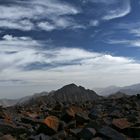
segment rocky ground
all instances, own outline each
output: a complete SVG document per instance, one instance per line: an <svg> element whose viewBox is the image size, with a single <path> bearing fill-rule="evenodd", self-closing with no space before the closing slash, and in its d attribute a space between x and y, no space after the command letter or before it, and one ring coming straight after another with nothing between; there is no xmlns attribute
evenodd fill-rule
<svg viewBox="0 0 140 140"><path fill-rule="evenodd" d="M40 101L40 103L29 106L29 105L16 106L7 108L0 107L0 140L139 140L140 138L140 95L135 95L137 96L125 97L117 99L102 99L95 101L90 101L78 103L63 103L57 102L52 104L48 104Z"/></svg>

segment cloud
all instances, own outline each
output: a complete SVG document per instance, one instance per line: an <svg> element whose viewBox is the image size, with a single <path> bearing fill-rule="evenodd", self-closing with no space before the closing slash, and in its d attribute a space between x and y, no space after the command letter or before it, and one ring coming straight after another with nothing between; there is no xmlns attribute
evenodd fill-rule
<svg viewBox="0 0 140 140"><path fill-rule="evenodd" d="M55 29L57 28L53 25L46 21L47 22L42 22L38 23L38 27L43 30L50 31L54 30Z"/></svg>
<svg viewBox="0 0 140 140"><path fill-rule="evenodd" d="M113 4L117 1L115 0L87 0L87 1L95 3L101 3L109 5L107 4Z"/></svg>
<svg viewBox="0 0 140 140"><path fill-rule="evenodd" d="M136 37L140 37L140 28L135 29L137 28L133 29L129 29L129 31L130 33L135 35Z"/></svg>
<svg viewBox="0 0 140 140"><path fill-rule="evenodd" d="M0 40L0 49L1 53L3 51L20 51L26 49L31 49L33 47L39 46L39 43L35 40L31 39L33 38L27 37L22 36L24 37L15 37L11 35L7 35L9 34L5 35L2 37L2 40Z"/></svg>
<svg viewBox="0 0 140 140"><path fill-rule="evenodd" d="M97 20L91 20L89 24L89 26L98 26L99 25L99 21Z"/></svg>
<svg viewBox="0 0 140 140"><path fill-rule="evenodd" d="M20 21L10 20L5 19L3 20L4 19L0 20L0 24L1 22L0 27L0 28L4 29L8 29L6 28L11 29L16 29L25 31L29 31L33 29L34 29L34 24L29 20L18 20Z"/></svg>
<svg viewBox="0 0 140 140"><path fill-rule="evenodd" d="M98 20L97 19L101 21L104 20L110 20L123 17L127 15L131 12L131 5L130 0L83 0L83 2L84 4L96 6L98 8L95 12L97 13L92 17L96 17L96 15L98 15L96 19L94 20Z"/></svg>
<svg viewBox="0 0 140 140"><path fill-rule="evenodd" d="M113 9L109 10L108 11L104 17L103 15L103 20L109 20L117 18L123 17L127 15L131 12L131 9L130 0L123 0L119 6Z"/></svg>
<svg viewBox="0 0 140 140"><path fill-rule="evenodd" d="M1 5L0 8L0 21L1 23L0 28L16 29L25 31L29 31L36 28L36 26L41 27L41 29L45 29L46 31L50 31L50 27L52 29L51 23L56 24L58 23L58 19L60 19L66 22L69 22L67 17L69 16L78 14L80 11L80 10L69 4L65 2L61 2L58 0L31 0L27 1L16 1L12 3L9 3L9 5ZM75 21L73 20L73 22L77 22ZM47 26L48 28L48 29L46 28Z"/></svg>
<svg viewBox="0 0 140 140"><path fill-rule="evenodd" d="M28 2L24 1L21 1L16 4L12 4L7 6L8 5L1 5L0 8L0 19L16 19L20 20L24 18L31 19L40 19L51 15L52 17L56 16L67 15L71 15L79 13L79 12L76 8L69 4L65 3L60 3L60 1L56 0L29 0ZM35 8L32 8L33 7Z"/></svg>
<svg viewBox="0 0 140 140"><path fill-rule="evenodd" d="M92 14L92 18L91 18L89 23L90 23L89 25L97 26L100 24L98 23L103 23L103 21L105 21L124 17L128 15L130 12L131 14L131 5L130 0L84 0L83 3L88 5L92 5L98 8L94 11L94 14ZM86 9L85 11L87 12Z"/></svg>
<svg viewBox="0 0 140 140"><path fill-rule="evenodd" d="M7 68L12 69L20 68L20 67L28 64L29 63L34 62L34 60L32 59L38 60L40 56L35 53L37 53L37 49L33 49L36 47L39 47L39 43L36 42L38 41L33 40L29 37L14 37L11 35L6 35L4 36L3 37L1 41L0 39L0 57L1 61L0 66L0 71L5 71ZM38 58L35 58L36 57Z"/></svg>
<svg viewBox="0 0 140 140"><path fill-rule="evenodd" d="M114 25L113 29L114 28L117 32L117 30L122 33L122 32L128 35L132 38L134 39L134 37L136 41L134 41L135 42L139 42L138 39L139 41L140 33L140 22L136 21L137 22L133 21L134 22L129 21L128 23L119 23L118 25L118 23ZM129 40L130 42L134 42L133 41Z"/></svg>
<svg viewBox="0 0 140 140"><path fill-rule="evenodd" d="M6 41L16 41L21 40L19 41L24 41L31 40L29 41L33 40L29 37L15 37L11 35L5 34L7 35L5 35L1 38Z"/></svg>
<svg viewBox="0 0 140 140"><path fill-rule="evenodd" d="M128 30L135 29L139 29L140 23L139 21L132 22L130 21L128 22L122 22L117 24L116 29L128 29L126 30L130 29Z"/></svg>
<svg viewBox="0 0 140 140"><path fill-rule="evenodd" d="M42 30L50 32L51 31L55 30L72 29L84 29L89 28L92 26L98 26L101 21L102 23L102 20L109 20L126 16L127 15L131 12L131 8L130 1L128 0L98 0L100 1L94 0L84 0L84 4L88 6L89 4L95 6L96 6L97 3L97 10L95 7L95 12L92 14L90 11L92 10L85 7L82 7L82 5L75 6L74 2L71 3L67 1L63 2L59 0L30 0L26 1L24 0L22 1L17 1L9 2L9 4L1 4L0 7L0 28L5 29L16 29L24 31L38 30ZM83 21L81 17L87 18L87 21ZM88 16L89 14L90 12L90 16ZM95 16L98 15L97 17Z"/></svg>
<svg viewBox="0 0 140 140"><path fill-rule="evenodd" d="M120 83L127 84L133 82L137 82L140 78L132 78L132 76L139 77L140 71L140 64L136 61L134 59L120 56L114 56L110 54L100 53L95 52L90 50L86 50L78 48L54 47L49 44L44 44L35 40L29 37L16 37L8 34L3 36L0 42L0 79L7 82L0 83L0 85L4 86L12 85L23 86L32 86L34 85L39 86L47 84L49 86L55 88L54 84L58 86L73 82L84 85L90 87L101 85L106 85ZM11 83L11 79L16 79L16 82L12 81ZM45 49L43 49L42 45L45 45ZM17 82L17 80L23 81L25 82ZM122 80L126 78L130 80ZM7 83L9 79L9 84Z"/></svg>
<svg viewBox="0 0 140 140"><path fill-rule="evenodd" d="M112 44L119 44L126 45L128 47L140 47L140 40L130 40L125 39L121 40L108 40L107 43Z"/></svg>
<svg viewBox="0 0 140 140"><path fill-rule="evenodd" d="M81 29L85 29L86 27L83 25L81 25L74 22L76 21L74 21L70 18L60 18L56 19L56 21L52 23L50 23L47 21L43 22L45 21L38 23L38 27L43 30L48 31L56 30L57 28L57 30L66 29L79 29L77 28Z"/></svg>

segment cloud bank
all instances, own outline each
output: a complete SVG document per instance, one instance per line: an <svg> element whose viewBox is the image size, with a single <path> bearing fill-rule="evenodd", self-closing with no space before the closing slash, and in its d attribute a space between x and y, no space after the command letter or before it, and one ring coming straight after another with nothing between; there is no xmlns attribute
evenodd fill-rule
<svg viewBox="0 0 140 140"><path fill-rule="evenodd" d="M84 85L88 87L98 86L99 83L105 86L106 85L110 84L123 83L127 84L127 80L124 79L129 78L129 82L133 82L132 75L136 77L135 81L139 80L138 76L140 73L140 64L133 59L125 57L118 56L114 56L110 54L103 53L99 53L92 51L84 50L86 49L77 48L57 47L59 48L49 46L49 44L45 44L48 49L42 49L42 43L39 42L29 37L15 37L11 35L5 35L0 42L0 60L1 58L0 67L1 72L0 75L0 86L4 86L6 81L7 86L17 85L20 86L24 85L28 86L39 85L43 85L45 84L51 87L54 85L62 85L73 82Z"/></svg>

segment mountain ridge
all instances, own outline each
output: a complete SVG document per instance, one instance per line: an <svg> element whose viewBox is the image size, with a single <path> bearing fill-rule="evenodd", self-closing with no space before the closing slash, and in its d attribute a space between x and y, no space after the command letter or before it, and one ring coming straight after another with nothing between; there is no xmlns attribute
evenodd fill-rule
<svg viewBox="0 0 140 140"><path fill-rule="evenodd" d="M140 93L140 84L136 84L128 86L123 87L111 86L110 86L106 88L97 89L101 91L99 93L95 88L95 91L88 89L83 88L85 87L74 85L76 84L72 83L67 85L66 85L59 89L55 91L47 92L36 93L30 96L28 96L18 99L0 99L0 106L8 107L9 106L13 106L17 104L22 104L32 101L36 102L36 100L44 101L45 102L49 101L52 102L56 102L57 100L62 102L62 101L66 102L77 101L83 101L90 100L90 101L94 99L95 100L101 98L101 96L115 96L120 97L126 94L127 95L135 95L139 93ZM117 96L117 93L124 93L122 94L121 94ZM69 94L70 93L72 94Z"/></svg>
<svg viewBox="0 0 140 140"><path fill-rule="evenodd" d="M96 88L95 90L99 95L104 96L108 96L112 94L116 94L114 93L120 92L124 93L128 95L135 95L140 93L140 83L136 84L135 84L127 86L122 87L112 86L107 87L103 88Z"/></svg>
<svg viewBox="0 0 140 140"><path fill-rule="evenodd" d="M95 91L88 89L83 88L85 87L75 85L73 82L72 84L70 84L66 85L59 89L55 91L49 92L50 93L46 92L42 92L37 94L35 94L31 96L27 96L17 100L15 100L15 103L9 105L7 102L7 104L3 104L3 106L17 105L30 104L35 104L41 102L49 102L47 103L53 102L51 103L56 102L81 102L90 101L94 101L100 98L102 98L98 95L97 95ZM3 103L2 100L1 103Z"/></svg>
<svg viewBox="0 0 140 140"><path fill-rule="evenodd" d="M96 94L97 93L91 90L83 88L85 87L74 85L76 84L68 84L70 85L66 85L59 89L55 91L51 92L47 95L41 96L37 98L30 98L32 99L28 101L23 104L26 105L41 104L43 102L50 104L50 103L63 102L67 103L74 102L72 103L77 102L94 101L99 99L101 98L100 96Z"/></svg>

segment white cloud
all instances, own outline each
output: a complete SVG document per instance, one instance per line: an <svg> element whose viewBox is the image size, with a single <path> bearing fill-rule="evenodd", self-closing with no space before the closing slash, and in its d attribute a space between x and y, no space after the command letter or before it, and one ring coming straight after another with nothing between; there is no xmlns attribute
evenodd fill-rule
<svg viewBox="0 0 140 140"><path fill-rule="evenodd" d="M0 20L0 27L4 29L6 28L7 30L7 28L10 29L16 29L26 31L32 30L34 28L34 24L31 22L29 21L31 20L11 20L3 19L5 20Z"/></svg>
<svg viewBox="0 0 140 140"><path fill-rule="evenodd" d="M72 19L68 18L59 18L58 20L57 18L56 26L59 27L63 28L70 27L76 25L76 24Z"/></svg>
<svg viewBox="0 0 140 140"><path fill-rule="evenodd" d="M135 35L136 37L140 37L140 28L135 29L137 28L133 29L129 29L129 31L130 33Z"/></svg>
<svg viewBox="0 0 140 140"><path fill-rule="evenodd" d="M104 16L103 17L104 20L109 20L117 18L123 17L127 15L131 12L131 9L130 0L123 0L120 7L116 7L116 8L109 10L111 9L108 10L106 15Z"/></svg>
<svg viewBox="0 0 140 140"><path fill-rule="evenodd" d="M25 49L26 48L31 49L29 48L33 47L39 46L39 43L35 40L31 39L33 38L27 37L15 37L11 35L4 35L2 38L2 40L0 40L0 51L20 51Z"/></svg>
<svg viewBox="0 0 140 140"><path fill-rule="evenodd" d="M97 18L101 20L110 20L123 17L127 15L131 12L131 5L130 0L83 0L82 2L85 4L89 3L88 4L92 3L90 4L95 4L96 2L97 6L98 7L100 8L95 11L97 13L98 17ZM96 14L94 15L95 17L96 15Z"/></svg>
<svg viewBox="0 0 140 140"><path fill-rule="evenodd" d="M99 15L98 20L95 17L95 20L92 20L96 15L91 16L91 19L89 19L90 24L89 25L83 22L77 20L74 16L80 13L84 16L86 16L85 12L89 12L88 11L81 7L76 7L68 2L63 2L59 0L29 0L27 1L18 1L12 2L15 4L4 5L0 5L0 28L16 29L25 31L29 31L34 29L39 28L46 31L50 31L60 29L67 29L65 28L71 29L75 29L80 28L84 29L90 26L97 26L99 25L99 21L104 20L109 20L126 16L128 14L131 12L131 8L130 1L128 0L118 0L120 1L114 0L98 0L100 1L94 0L85 0L84 3L91 1L93 5L95 3L100 3L100 8L96 10L97 15ZM120 3L119 5L117 4Z"/></svg>
<svg viewBox="0 0 140 140"><path fill-rule="evenodd" d="M51 31L55 29L56 29L56 27L48 22L46 21L47 22L42 22L38 23L38 27L42 29L42 30Z"/></svg>
<svg viewBox="0 0 140 140"><path fill-rule="evenodd" d="M135 41L130 41L129 43L134 46L136 47L140 47L140 40L133 40Z"/></svg>
<svg viewBox="0 0 140 140"><path fill-rule="evenodd" d="M67 15L71 15L79 13L79 9L78 11L76 8L69 4L65 3L60 3L60 1L56 0L29 0L28 2L22 1L19 2L18 6L16 5L10 5L6 6L2 5L0 7L0 19L7 19L11 20L16 19L20 20L24 18L31 19L40 19L44 17L50 16L50 14L53 18L54 16ZM52 17L47 17L50 18ZM32 8L33 7L35 8Z"/></svg>
<svg viewBox="0 0 140 140"><path fill-rule="evenodd" d="M3 28L16 29L28 31L32 29L35 29L36 25L35 23L39 24L38 28L39 27L41 27L41 28L46 30L46 27L48 27L47 32L48 30L50 31L52 27L51 25L52 21L54 24L58 24L56 20L62 18L60 19L65 20L65 23L70 21L66 21L68 16L77 14L81 11L80 10L69 4L65 2L65 4L63 1L63 3L58 0L30 0L26 2L24 1L19 1L21 2L16 1L17 3L17 4L1 5L0 8L0 23L1 21L0 27ZM47 23L44 19L48 19L48 25ZM38 23L39 20L43 21L41 22L43 23ZM33 20L34 22L31 21ZM74 20L73 22L75 22Z"/></svg>
<svg viewBox="0 0 140 140"><path fill-rule="evenodd" d="M13 82L13 86L32 86L34 85L40 87L45 84L52 88L52 89L62 85L74 82L75 83L83 85L90 88L94 86L106 86L106 85L122 83L124 85L138 82L140 73L140 64L131 58L124 57L101 53L97 53L93 51L88 51L83 49L77 48L69 48L63 47L55 48L47 44L45 50L41 48L42 44L28 37L15 37L11 35L5 35L0 42L0 80L1 78L0 86L12 86L11 79L16 79L20 81L25 81L25 83L19 82ZM1 81L9 81L9 85L7 83Z"/></svg>
<svg viewBox="0 0 140 140"><path fill-rule="evenodd" d="M68 18L64 17L66 18L61 18L55 19L55 22L51 23L50 23L47 21L45 21L38 23L38 27L42 29L42 30L51 31L56 29L60 30L58 29L67 29L65 28L70 29L79 29L77 28L81 29L85 29L86 27L82 25L80 25L76 23L70 18Z"/></svg>
<svg viewBox="0 0 140 140"><path fill-rule="evenodd" d="M127 46L128 47L140 47L140 40L130 40L125 39L121 40L108 40L107 43L112 44L122 44Z"/></svg>

